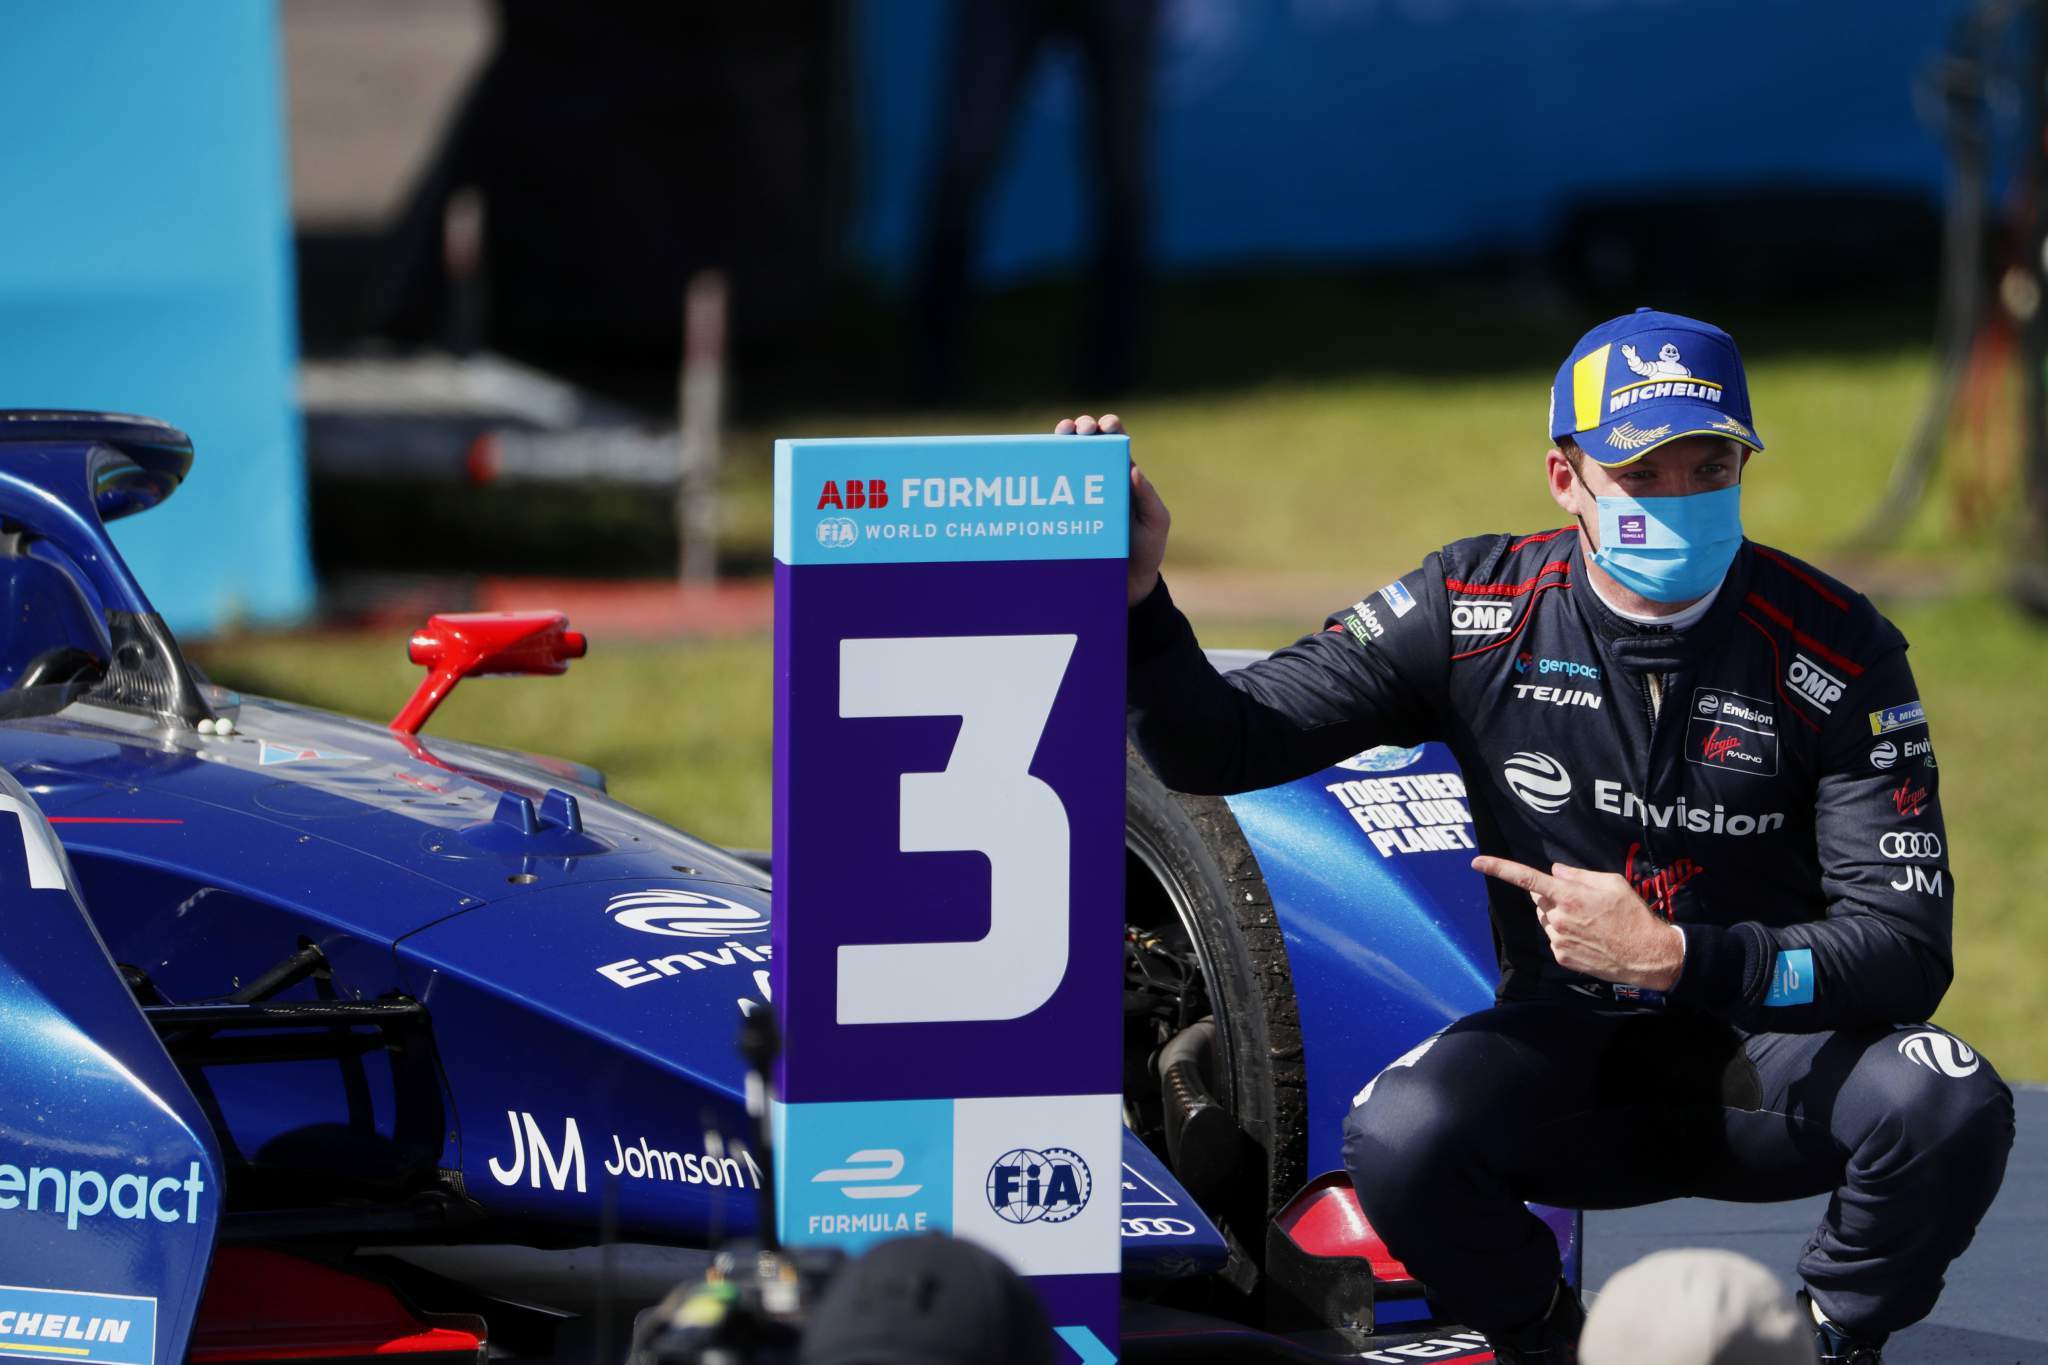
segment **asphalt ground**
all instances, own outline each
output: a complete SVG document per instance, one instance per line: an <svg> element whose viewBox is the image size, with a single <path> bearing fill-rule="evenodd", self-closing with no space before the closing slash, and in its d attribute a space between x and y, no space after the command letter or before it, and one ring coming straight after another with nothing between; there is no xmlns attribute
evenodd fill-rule
<svg viewBox="0 0 2048 1365"><path fill-rule="evenodd" d="M1968 1251L1951 1266L1945 1291L1930 1318L1895 1335L1885 1352L1886 1365L2048 1365L2048 1257L2042 1245L2048 1234L2048 1085L2016 1085L2017 1136L2002 1189ZM1798 1287L1794 1267L1827 1204L1826 1195L1800 1201L1755 1205L1688 1199L1631 1209L1587 1214L1585 1282L1595 1292L1618 1270L1653 1251L1681 1247L1718 1247L1749 1255L1780 1273L1789 1289Z"/></svg>

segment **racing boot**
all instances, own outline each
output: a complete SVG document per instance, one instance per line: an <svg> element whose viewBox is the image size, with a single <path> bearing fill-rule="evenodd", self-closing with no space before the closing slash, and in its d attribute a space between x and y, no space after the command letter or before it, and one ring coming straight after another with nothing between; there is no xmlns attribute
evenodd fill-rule
<svg viewBox="0 0 2048 1365"><path fill-rule="evenodd" d="M1882 1341L1873 1344L1857 1339L1829 1319L1807 1291L1803 1289L1798 1294L1799 1302L1807 1309L1815 1324L1815 1338L1816 1354L1820 1365L1882 1365Z"/></svg>
<svg viewBox="0 0 2048 1365"><path fill-rule="evenodd" d="M1488 1340L1500 1365L1578 1365L1578 1345L1585 1319L1584 1309L1577 1295L1568 1283L1560 1279L1548 1310L1542 1318L1507 1333L1487 1333Z"/></svg>

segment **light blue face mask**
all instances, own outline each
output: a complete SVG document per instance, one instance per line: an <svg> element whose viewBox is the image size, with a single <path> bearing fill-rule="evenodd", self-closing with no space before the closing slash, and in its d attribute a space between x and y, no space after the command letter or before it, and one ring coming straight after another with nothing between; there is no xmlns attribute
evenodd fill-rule
<svg viewBox="0 0 2048 1365"><path fill-rule="evenodd" d="M1621 585L1647 599L1664 603L1685 603L1701 598L1721 583L1743 539L1739 506L1740 488L1738 484L1715 492L1637 499L1624 496L1598 496L1599 546L1592 559Z"/></svg>

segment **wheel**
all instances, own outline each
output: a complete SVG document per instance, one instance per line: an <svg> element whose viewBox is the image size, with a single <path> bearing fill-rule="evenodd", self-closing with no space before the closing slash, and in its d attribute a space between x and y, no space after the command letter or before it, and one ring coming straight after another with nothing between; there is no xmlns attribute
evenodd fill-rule
<svg viewBox="0 0 2048 1365"><path fill-rule="evenodd" d="M1263 1259L1265 1223L1297 1192L1307 1175L1304 1056L1286 949L1266 885L1250 846L1224 800L1170 792L1127 745L1127 817L1125 1088L1127 1124L1166 1160L1189 1191L1255 1263ZM1176 1104L1170 1074L1174 1058L1191 1059L1220 1112L1191 1122L1185 1095Z"/></svg>

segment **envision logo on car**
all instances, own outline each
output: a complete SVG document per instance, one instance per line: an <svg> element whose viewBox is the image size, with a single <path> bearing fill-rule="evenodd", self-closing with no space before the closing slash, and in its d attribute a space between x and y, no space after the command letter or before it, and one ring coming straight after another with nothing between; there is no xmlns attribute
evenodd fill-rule
<svg viewBox="0 0 2048 1365"><path fill-rule="evenodd" d="M771 926L767 913L715 896L674 888L658 888L615 895L609 901L606 912L618 924L641 932L676 937L718 938L764 932Z"/></svg>

